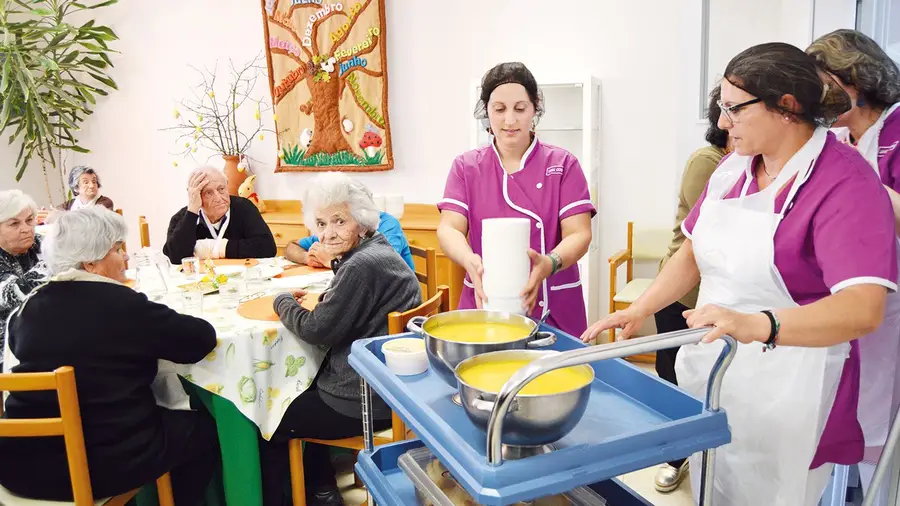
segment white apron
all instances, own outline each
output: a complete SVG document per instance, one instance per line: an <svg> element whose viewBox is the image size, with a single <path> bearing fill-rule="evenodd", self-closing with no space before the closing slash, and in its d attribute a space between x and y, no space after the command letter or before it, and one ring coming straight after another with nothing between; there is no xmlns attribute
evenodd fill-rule
<svg viewBox="0 0 900 506"><path fill-rule="evenodd" d="M230 223L230 207L225 216L224 223L219 227L218 232L201 208L200 214L201 218L207 227L213 239L215 239L215 244L211 252L211 256L214 258L222 258L225 256L225 252L220 250L223 237Z"/></svg>
<svg viewBox="0 0 900 506"><path fill-rule="evenodd" d="M721 405L726 410L733 441L717 450L713 503L722 506L815 506L827 481L813 478L818 484L809 488L818 490L808 494L809 469L830 410L849 348L848 344L825 348L778 347L764 353L762 343L739 344L736 355L724 378L721 393ZM712 304L747 313L796 306L774 264L774 233L798 190L809 176L825 142L827 130L819 128L805 146L792 157L774 182L763 191L750 196L746 194L752 180L751 157L733 155L717 169L710 180L707 195L692 234L694 252L701 277L698 307ZM683 346L676 361L676 373L680 387L701 398L705 396L707 378L724 344L717 343ZM695 454L691 459L694 499L698 502L701 455ZM782 209L775 212L774 203L777 192L796 174ZM743 172L748 174L739 199L723 199Z"/></svg>
<svg viewBox="0 0 900 506"><path fill-rule="evenodd" d="M896 365L900 354L900 294L894 292L887 296L884 319L878 330L858 340L861 363L858 417L865 436L866 447L882 446L885 442L893 414L897 412L900 395ZM884 112L875 124L869 128L856 146L878 174L878 142L881 130L886 119L900 104L895 104Z"/></svg>

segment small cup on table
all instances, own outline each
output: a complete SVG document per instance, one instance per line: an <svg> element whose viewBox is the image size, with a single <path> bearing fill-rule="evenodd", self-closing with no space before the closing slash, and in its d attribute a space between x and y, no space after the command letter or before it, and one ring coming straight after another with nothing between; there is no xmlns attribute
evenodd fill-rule
<svg viewBox="0 0 900 506"><path fill-rule="evenodd" d="M227 309L236 309L240 303L240 300L243 295L244 289L243 284L239 278L233 278L224 283L219 285L220 307Z"/></svg>
<svg viewBox="0 0 900 506"><path fill-rule="evenodd" d="M182 272L186 277L190 278L194 278L200 275L200 260L196 257L188 257L182 259Z"/></svg>
<svg viewBox="0 0 900 506"><path fill-rule="evenodd" d="M184 313L199 318L203 316L203 293L195 291L184 291L182 294L182 308Z"/></svg>

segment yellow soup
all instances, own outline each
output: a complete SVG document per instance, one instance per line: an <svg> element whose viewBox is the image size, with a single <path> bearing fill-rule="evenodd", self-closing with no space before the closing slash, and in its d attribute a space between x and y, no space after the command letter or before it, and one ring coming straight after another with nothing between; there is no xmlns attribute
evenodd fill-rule
<svg viewBox="0 0 900 506"><path fill-rule="evenodd" d="M528 359L511 359L477 363L466 367L460 371L460 376L464 382L478 389L491 393L497 393L513 374L532 361ZM555 370L537 377L524 387L519 393L525 395L547 395L575 390L590 382L592 377L590 373L583 367L575 366Z"/></svg>
<svg viewBox="0 0 900 506"><path fill-rule="evenodd" d="M502 343L514 341L521 339L528 335L529 331L525 326L507 323L463 322L455 322L441 325L432 330L428 330L429 334L442 340L463 343Z"/></svg>

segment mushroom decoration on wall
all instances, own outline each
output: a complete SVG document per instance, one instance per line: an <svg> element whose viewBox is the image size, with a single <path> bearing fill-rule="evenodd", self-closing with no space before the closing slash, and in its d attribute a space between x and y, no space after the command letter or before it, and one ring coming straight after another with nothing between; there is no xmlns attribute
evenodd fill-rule
<svg viewBox="0 0 900 506"><path fill-rule="evenodd" d="M367 156L371 158L374 157L377 151L382 145L383 140L372 125L367 125L365 134L363 136L359 144L360 148L364 150Z"/></svg>

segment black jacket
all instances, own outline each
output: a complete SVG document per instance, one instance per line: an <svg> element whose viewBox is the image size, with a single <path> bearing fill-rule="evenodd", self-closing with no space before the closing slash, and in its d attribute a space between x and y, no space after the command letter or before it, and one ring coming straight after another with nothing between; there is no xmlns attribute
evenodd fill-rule
<svg viewBox="0 0 900 506"><path fill-rule="evenodd" d="M225 258L268 258L276 256L276 245L271 231L252 202L242 197L230 196L230 222L223 236L228 240L225 253ZM180 264L182 259L193 256L196 240L213 238L208 228L199 215L188 211L186 207L180 210L171 218L163 251L173 264Z"/></svg>
<svg viewBox="0 0 900 506"><path fill-rule="evenodd" d="M150 482L172 466L193 427L173 426L169 410L157 406L151 386L156 376L158 359L164 359L179 363L196 363L216 347L215 329L204 320L180 314L123 285L92 281L53 281L37 290L10 322L8 344L19 362L11 372L48 372L65 365L74 367L85 442L94 493L98 497L124 492ZM62 436L36 438L0 438L0 484L12 491L27 497L63 500L71 500L71 488ZM6 402L5 418L59 417L59 410L55 392L12 392Z"/></svg>

